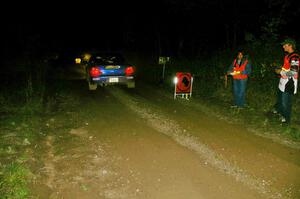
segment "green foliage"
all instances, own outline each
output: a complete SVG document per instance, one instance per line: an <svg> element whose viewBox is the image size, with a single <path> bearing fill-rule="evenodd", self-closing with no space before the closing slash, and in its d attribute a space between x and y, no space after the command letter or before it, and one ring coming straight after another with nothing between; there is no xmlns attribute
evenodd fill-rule
<svg viewBox="0 0 300 199"><path fill-rule="evenodd" d="M25 199L29 197L29 191L27 186L28 182L28 179L30 172L25 166L19 163L15 162L1 168L0 183L0 198L3 199Z"/></svg>

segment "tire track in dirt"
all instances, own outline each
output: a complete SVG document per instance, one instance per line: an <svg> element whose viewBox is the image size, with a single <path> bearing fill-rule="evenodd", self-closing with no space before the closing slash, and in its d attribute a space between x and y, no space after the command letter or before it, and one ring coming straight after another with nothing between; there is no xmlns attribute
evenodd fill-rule
<svg viewBox="0 0 300 199"><path fill-rule="evenodd" d="M261 194L266 198L274 199L289 198L281 193L264 180L259 179L248 174L236 165L232 165L225 158L218 154L200 141L199 139L187 133L185 129L177 124L176 122L171 120L161 112L159 112L150 107L145 108L139 100L130 96L120 89L111 90L112 95L125 105L129 107L133 111L138 114L141 118L145 119L149 125L156 130L170 137L175 141L181 145L195 152L210 165L222 172L233 177L235 180L244 184L251 189L255 190Z"/></svg>
<svg viewBox="0 0 300 199"><path fill-rule="evenodd" d="M54 181L56 173L55 167L53 163L54 161L53 143L53 136L47 136L46 138L46 142L47 152L46 157L44 161L45 166L41 169L47 174L47 178L45 184L46 185L51 189L52 189L55 187L53 183L54 183Z"/></svg>

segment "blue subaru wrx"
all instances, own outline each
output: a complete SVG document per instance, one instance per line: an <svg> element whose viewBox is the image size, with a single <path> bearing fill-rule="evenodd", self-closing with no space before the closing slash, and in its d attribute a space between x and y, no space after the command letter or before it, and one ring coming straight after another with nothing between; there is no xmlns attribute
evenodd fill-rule
<svg viewBox="0 0 300 199"><path fill-rule="evenodd" d="M121 54L111 53L104 53L100 54L92 55L89 60L86 64L86 77L88 84L90 90L96 90L98 86L117 85L117 84L126 86L129 88L135 88L135 67L131 65L126 63L125 58Z"/></svg>

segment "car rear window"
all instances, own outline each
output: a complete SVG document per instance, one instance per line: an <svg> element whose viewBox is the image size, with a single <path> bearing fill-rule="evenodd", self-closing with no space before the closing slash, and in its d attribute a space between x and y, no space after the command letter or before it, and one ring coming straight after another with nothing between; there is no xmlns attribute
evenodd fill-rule
<svg viewBox="0 0 300 199"><path fill-rule="evenodd" d="M96 55L92 57L90 61L94 64L104 65L107 64L124 64L125 60L124 57L123 57L119 55Z"/></svg>

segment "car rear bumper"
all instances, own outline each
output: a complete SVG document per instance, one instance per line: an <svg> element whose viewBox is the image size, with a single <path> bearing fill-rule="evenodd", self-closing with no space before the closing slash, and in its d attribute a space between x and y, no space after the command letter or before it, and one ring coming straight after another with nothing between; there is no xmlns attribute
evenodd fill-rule
<svg viewBox="0 0 300 199"><path fill-rule="evenodd" d="M102 76L104 77L99 77L91 78L92 82L100 85L104 84L108 85L109 84L126 84L126 83L134 81L134 77L132 76Z"/></svg>

